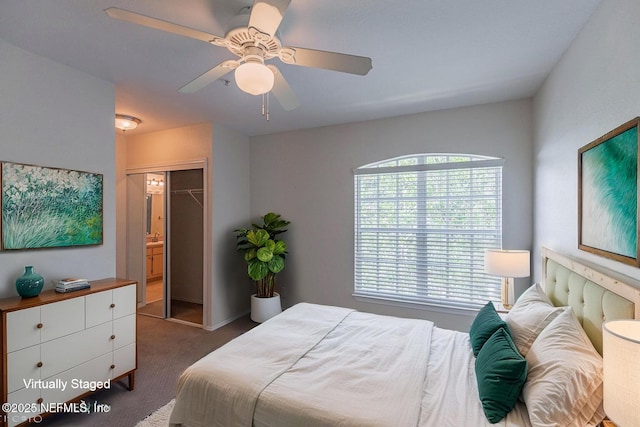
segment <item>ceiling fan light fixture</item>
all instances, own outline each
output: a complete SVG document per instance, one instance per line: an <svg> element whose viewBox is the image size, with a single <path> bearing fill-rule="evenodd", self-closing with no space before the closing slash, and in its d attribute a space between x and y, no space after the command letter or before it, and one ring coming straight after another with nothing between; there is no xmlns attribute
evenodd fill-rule
<svg viewBox="0 0 640 427"><path fill-rule="evenodd" d="M269 92L273 88L275 77L272 71L260 60L249 60L237 67L235 71L235 79L238 87L245 92L254 95L260 95Z"/></svg>
<svg viewBox="0 0 640 427"><path fill-rule="evenodd" d="M136 128L141 122L141 120L135 117L127 115L119 114L115 114L115 127L123 131L132 130Z"/></svg>

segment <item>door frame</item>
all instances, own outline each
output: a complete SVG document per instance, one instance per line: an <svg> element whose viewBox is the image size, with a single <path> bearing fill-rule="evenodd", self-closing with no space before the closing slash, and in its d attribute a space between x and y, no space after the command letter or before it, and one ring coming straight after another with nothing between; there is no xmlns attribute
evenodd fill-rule
<svg viewBox="0 0 640 427"><path fill-rule="evenodd" d="M208 162L206 158L201 158L188 161L183 161L164 163L156 163L138 166L126 169L126 175L159 172L167 172L183 170L201 169L203 173L203 256L202 264L203 272L202 292L203 296L203 323L202 327L207 330L211 329L212 316L210 312L211 306L211 292L212 282L211 255L212 251L211 218L209 197L209 184L210 180ZM145 264L146 260L142 253L137 255L127 252L127 264L132 263L140 263L140 267L143 275L142 280L146 288L146 269L142 268ZM168 276L168 266L166 260L166 254L171 251L166 249L167 244L165 242L165 281ZM144 240L146 236L141 236ZM127 222L130 220L127 216Z"/></svg>

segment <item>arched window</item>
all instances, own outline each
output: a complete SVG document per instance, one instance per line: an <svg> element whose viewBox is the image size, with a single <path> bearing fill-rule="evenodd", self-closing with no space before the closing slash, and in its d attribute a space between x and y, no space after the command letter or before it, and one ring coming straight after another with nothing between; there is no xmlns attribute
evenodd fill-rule
<svg viewBox="0 0 640 427"><path fill-rule="evenodd" d="M484 251L488 248L500 248L502 240L502 159L468 154L415 154L381 161L355 169L355 296L441 306L474 309L480 307L490 300L500 301L500 279L483 273Z"/></svg>

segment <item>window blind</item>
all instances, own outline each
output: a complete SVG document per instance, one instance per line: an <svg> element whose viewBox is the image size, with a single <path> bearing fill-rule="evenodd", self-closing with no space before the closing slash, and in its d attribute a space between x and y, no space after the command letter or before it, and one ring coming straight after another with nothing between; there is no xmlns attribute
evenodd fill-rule
<svg viewBox="0 0 640 427"><path fill-rule="evenodd" d="M355 170L355 295L399 301L472 309L479 308L489 300L500 301L500 279L483 273L484 249L501 247L502 235L502 160L480 156L438 154L411 156L376 163Z"/></svg>

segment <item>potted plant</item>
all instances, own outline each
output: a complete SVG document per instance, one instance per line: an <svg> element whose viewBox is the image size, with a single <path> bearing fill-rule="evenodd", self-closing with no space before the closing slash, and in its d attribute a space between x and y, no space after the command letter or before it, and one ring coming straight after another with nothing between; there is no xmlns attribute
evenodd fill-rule
<svg viewBox="0 0 640 427"><path fill-rule="evenodd" d="M284 269L287 247L284 241L278 239L277 236L287 231L286 228L291 222L281 219L281 215L271 212L262 216L263 225L252 224L252 228L235 230L237 241L237 251L242 253L247 264L247 271L250 278L256 283L256 294L252 295L251 306L251 319L260 323L281 312L280 295L275 291L276 275Z"/></svg>

